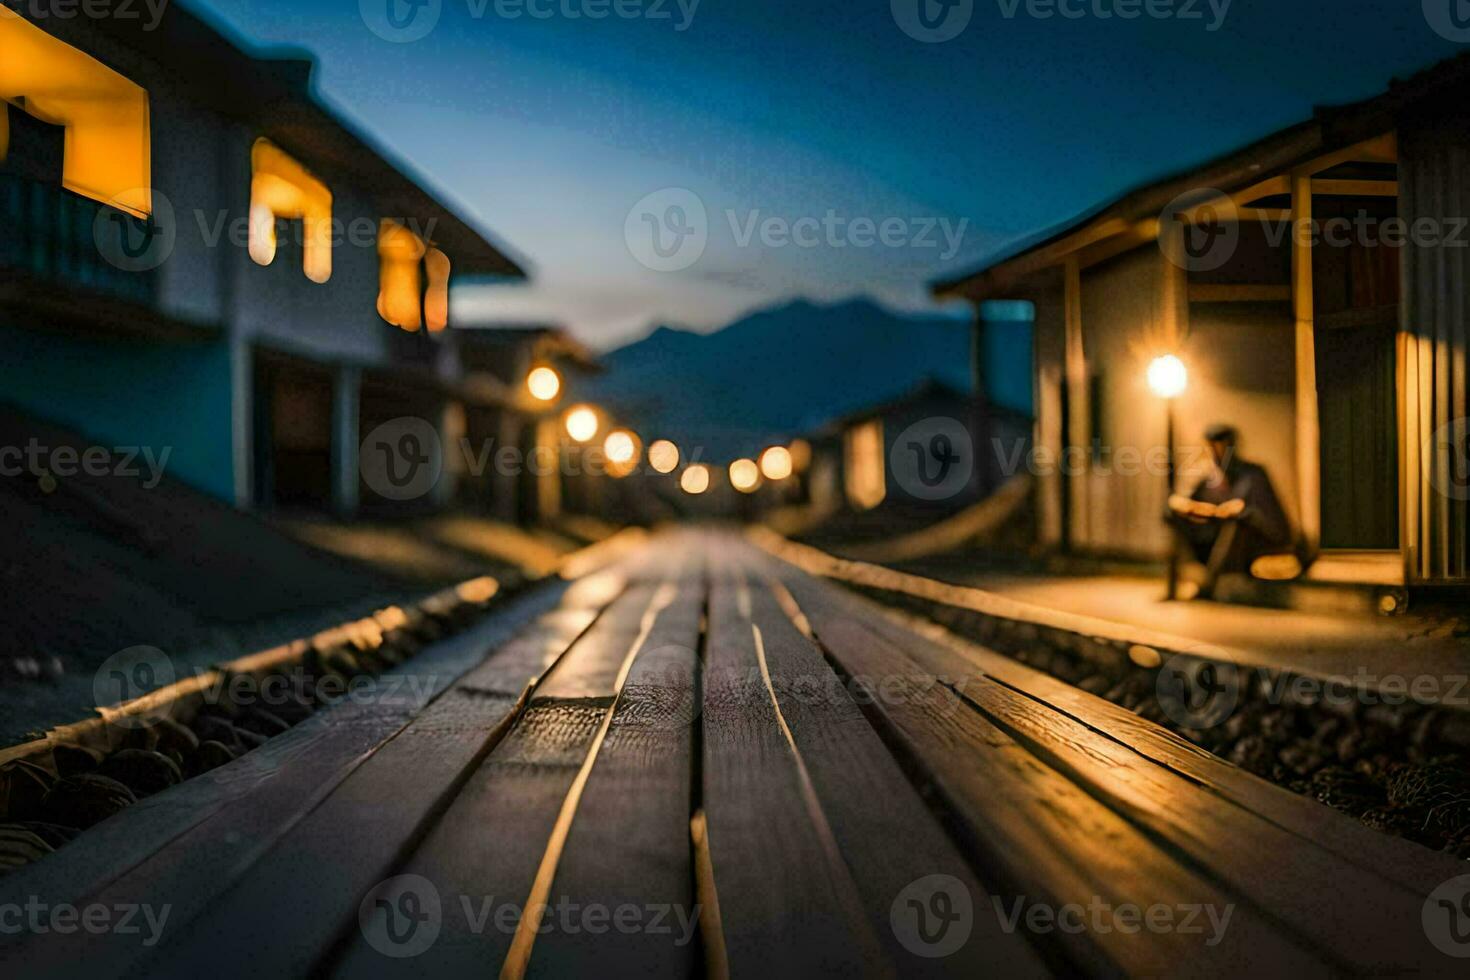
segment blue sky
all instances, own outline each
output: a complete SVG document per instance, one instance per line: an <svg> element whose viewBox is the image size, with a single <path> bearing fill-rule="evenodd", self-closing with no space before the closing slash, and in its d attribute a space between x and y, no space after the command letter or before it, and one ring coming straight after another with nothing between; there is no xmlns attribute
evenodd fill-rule
<svg viewBox="0 0 1470 980"><path fill-rule="evenodd" d="M1438 34L1427 15L1455 0L1123 0L960 0L948 11L935 0L468 0L420 0L420 10L391 0L192 0L248 41L304 46L319 58L318 84L325 97L531 262L537 277L529 287L460 285L454 297L458 319L556 319L599 348L636 338L657 322L714 328L751 309L798 296L830 301L865 292L894 307L922 308L926 280L976 263L1141 181L1183 168L1308 116L1314 106L1370 97L1389 82L1467 47ZM704 209L704 250L694 262L663 272L639 262L637 203L670 187L689 191ZM951 40L925 44L899 27L920 1L942 29L969 21ZM395 44L373 32L390 1L410 30L433 23L424 38ZM668 227L690 228L689 212L670 213L667 192L642 211Z"/></svg>

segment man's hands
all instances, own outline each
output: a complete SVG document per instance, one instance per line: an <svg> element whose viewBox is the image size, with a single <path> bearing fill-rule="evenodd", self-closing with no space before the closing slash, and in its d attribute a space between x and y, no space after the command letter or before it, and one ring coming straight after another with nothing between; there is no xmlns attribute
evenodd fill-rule
<svg viewBox="0 0 1470 980"><path fill-rule="evenodd" d="M1239 498L1232 499L1218 505L1196 500L1176 494L1169 497L1168 504L1171 511L1193 522L1202 524L1212 520L1230 520L1239 517L1246 509L1246 502Z"/></svg>

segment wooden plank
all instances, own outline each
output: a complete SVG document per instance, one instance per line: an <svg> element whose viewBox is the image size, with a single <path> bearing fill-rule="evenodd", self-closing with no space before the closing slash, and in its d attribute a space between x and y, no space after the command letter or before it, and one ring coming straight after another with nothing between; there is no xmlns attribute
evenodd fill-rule
<svg viewBox="0 0 1470 980"><path fill-rule="evenodd" d="M962 685L972 669L1001 681L1214 793L1230 804L1240 806L1351 863L1423 896L1457 872L1458 860L1396 837L1374 832L1356 820L1241 769L1124 708L955 635L940 626L899 611L885 609L860 597L843 594L840 601L857 609L877 634L900 646L928 670Z"/></svg>
<svg viewBox="0 0 1470 980"><path fill-rule="evenodd" d="M714 888L718 895L721 932L728 959L722 972L732 976L889 975L894 971L867 918L864 905L811 783L803 758L785 733L786 724L762 674L756 636L732 575L716 574L710 594L704 699L703 809Z"/></svg>
<svg viewBox="0 0 1470 980"><path fill-rule="evenodd" d="M892 740L928 780L950 811L974 859L1029 905L1084 907L1099 901L1111 907L1156 905L1231 910L1230 922L1213 946L1202 936L1160 931L1143 936L1098 929L1048 935L1083 970L1150 974L1175 970L1185 961L1194 975L1235 975L1257 969L1318 975L1327 967L1258 910L1179 860L1178 852L1157 842L972 709L943 684L914 684L923 669L831 597L830 588L794 571L782 576L825 647L860 684L888 686L886 695L873 697Z"/></svg>
<svg viewBox="0 0 1470 980"><path fill-rule="evenodd" d="M249 865L315 808L442 691L533 618L565 600L568 586L559 583L513 604L503 613L431 649L385 676L387 680L368 697L342 703L311 718L232 763L137 804L95 828L55 855L7 877L7 882L52 904L135 903L166 901L171 907L169 939L178 938L178 927L228 888ZM150 953L129 936L84 934L24 936L0 947L0 963L61 970L106 958L120 964Z"/></svg>
<svg viewBox="0 0 1470 980"><path fill-rule="evenodd" d="M430 948L414 958L396 959L385 956L353 922L345 925L343 943L328 963L334 972L355 976L463 975L499 971L509 953L523 917L521 911L541 913L528 902L563 809L614 702L615 689L593 687L587 679L606 676L601 663L619 653L624 660L638 655L660 614L660 588L646 581L633 585L563 657L535 693L513 727L465 783L462 790L416 848L393 867L393 875L415 875L427 882L441 902L440 932ZM626 639L621 651L601 638L609 632ZM380 927L372 935L381 942Z"/></svg>
<svg viewBox="0 0 1470 980"><path fill-rule="evenodd" d="M1352 197L1390 197L1397 198L1399 194L1399 183L1395 180L1375 180L1321 179L1312 180L1312 191L1314 195Z"/></svg>
<svg viewBox="0 0 1470 980"><path fill-rule="evenodd" d="M1271 302L1291 302L1293 297L1292 285L1259 285L1190 283L1188 291L1189 302L1194 303Z"/></svg>
<svg viewBox="0 0 1470 980"><path fill-rule="evenodd" d="M1036 951L1018 934L1004 930L991 890L981 884L857 705L843 681L824 660L791 593L771 577L776 572L770 560L748 551L744 559L758 570L749 585L751 617L760 625L769 676L784 716L865 907L870 923L902 976L1000 975L1011 977L1050 975ZM896 900L910 884L933 875L945 875L959 882L971 899L973 931L963 946L942 957L928 957L908 946L891 925ZM903 848L891 847L895 832L902 833Z"/></svg>
<svg viewBox="0 0 1470 980"><path fill-rule="evenodd" d="M1295 384L1296 456L1298 495L1298 520L1302 537L1308 554L1315 554L1321 543L1320 446L1315 351L1313 251L1311 237L1306 231L1312 220L1313 180L1308 176L1298 176L1292 180L1292 207L1295 219L1292 237L1292 266L1295 321Z"/></svg>
<svg viewBox="0 0 1470 980"><path fill-rule="evenodd" d="M628 674L559 860L549 900L599 918L590 928L555 929L537 938L529 959L529 971L540 976L587 976L609 972L655 976L687 976L695 973L700 950L699 931L705 911L696 902L689 827L693 807L700 637L706 597L702 568L693 564L683 571L680 599L663 614Z"/></svg>

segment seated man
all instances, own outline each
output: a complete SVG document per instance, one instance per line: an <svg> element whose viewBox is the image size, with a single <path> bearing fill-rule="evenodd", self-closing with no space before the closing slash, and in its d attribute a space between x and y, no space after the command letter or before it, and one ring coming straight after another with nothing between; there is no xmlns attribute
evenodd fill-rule
<svg viewBox="0 0 1470 980"><path fill-rule="evenodd" d="M1265 469L1242 459L1236 453L1237 431L1229 425L1215 424L1206 429L1205 438L1213 463L1211 471L1187 497L1176 494L1169 498L1165 519L1207 570L1198 596L1210 598L1221 573L1247 571L1258 556L1282 551L1291 541L1290 527Z"/></svg>

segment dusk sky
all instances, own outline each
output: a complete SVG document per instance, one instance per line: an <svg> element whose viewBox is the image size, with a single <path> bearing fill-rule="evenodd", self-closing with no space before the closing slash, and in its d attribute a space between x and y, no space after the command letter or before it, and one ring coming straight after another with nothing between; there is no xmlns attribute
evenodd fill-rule
<svg viewBox="0 0 1470 980"><path fill-rule="evenodd" d="M970 21L952 40L927 44L901 29L920 0L699 0L422 0L419 10L397 0L209 0L206 8L248 41L301 45L319 58L318 85L325 98L424 175L428 182L527 260L535 275L530 287L460 285L455 298L458 320L559 320L596 347L616 346L663 322L713 329L754 308L797 296L827 301L867 293L894 307L924 308L926 280L969 267L1142 181L1181 169L1309 116L1314 105L1357 100L1463 47L1436 33L1429 14L1457 0L1373 4L1367 0L1063 0L1071 18L1044 0L960 0L951 11L925 0L940 31ZM669 187L689 190L705 210L703 254L671 272L646 267L628 246L648 221L695 230L685 194L668 195ZM396 44L378 35L388 1L411 33L434 26L419 40Z"/></svg>

